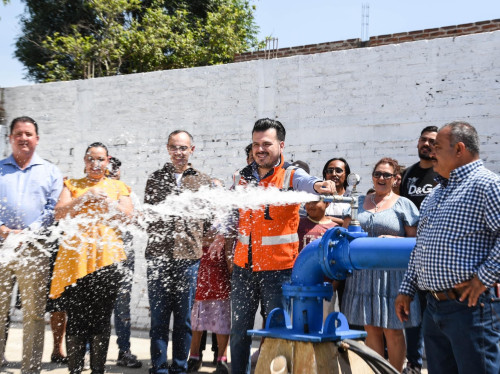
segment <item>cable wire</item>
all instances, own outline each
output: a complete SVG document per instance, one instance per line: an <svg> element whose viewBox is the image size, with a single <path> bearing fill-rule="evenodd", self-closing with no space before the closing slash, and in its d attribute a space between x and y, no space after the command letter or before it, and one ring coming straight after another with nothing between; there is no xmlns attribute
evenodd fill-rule
<svg viewBox="0 0 500 374"><path fill-rule="evenodd" d="M343 351L350 350L360 356L374 372L376 374L399 374L399 372L386 360L376 352L370 348L360 342L350 339L346 339L335 343L341 352Z"/></svg>

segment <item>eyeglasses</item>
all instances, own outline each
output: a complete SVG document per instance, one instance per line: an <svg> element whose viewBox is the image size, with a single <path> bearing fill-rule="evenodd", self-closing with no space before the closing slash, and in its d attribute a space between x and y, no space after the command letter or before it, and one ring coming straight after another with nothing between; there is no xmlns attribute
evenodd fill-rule
<svg viewBox="0 0 500 374"><path fill-rule="evenodd" d="M372 176L376 179L380 179L378 178L383 177L383 179L389 179L395 176L396 175L386 172L385 172L376 171L372 173Z"/></svg>
<svg viewBox="0 0 500 374"><path fill-rule="evenodd" d="M422 136L422 137L419 138L419 142L425 143L428 142L431 146L435 144L435 139L430 138Z"/></svg>
<svg viewBox="0 0 500 374"><path fill-rule="evenodd" d="M184 152L188 151L191 148L187 146L178 146L168 145L167 147L168 151L173 152L179 151Z"/></svg>
<svg viewBox="0 0 500 374"><path fill-rule="evenodd" d="M336 174L340 174L344 173L344 170L342 168L338 167L333 167L335 168L330 168L326 169L326 173L329 174L333 174L335 172Z"/></svg>

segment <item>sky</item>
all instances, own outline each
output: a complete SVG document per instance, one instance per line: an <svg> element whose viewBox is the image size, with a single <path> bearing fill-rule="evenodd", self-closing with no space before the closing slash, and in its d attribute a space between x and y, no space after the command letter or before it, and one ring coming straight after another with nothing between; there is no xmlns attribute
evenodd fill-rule
<svg viewBox="0 0 500 374"><path fill-rule="evenodd" d="M361 38L362 4L369 5L368 34L372 36L468 23L500 18L500 0L420 0L416 1L406 0L308 0L248 0L256 6L255 17L256 23L260 28L258 37L262 40L268 37L278 38L278 48L357 38ZM14 43L20 33L19 16L23 13L24 5L20 0L11 0L5 7L0 1L0 87L9 87L32 84L34 83L24 79L23 65L14 58Z"/></svg>

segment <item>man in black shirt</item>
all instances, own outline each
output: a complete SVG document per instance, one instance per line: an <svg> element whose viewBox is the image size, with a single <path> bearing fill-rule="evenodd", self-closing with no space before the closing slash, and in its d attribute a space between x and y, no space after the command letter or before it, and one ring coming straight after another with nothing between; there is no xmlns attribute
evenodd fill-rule
<svg viewBox="0 0 500 374"><path fill-rule="evenodd" d="M436 174L433 170L432 165L432 159L430 155L437 133L437 126L428 126L422 130L417 147L420 161L406 169L402 177L401 188L400 190L401 196L409 198L419 209L422 202L436 184L434 180Z"/></svg>
<svg viewBox="0 0 500 374"><path fill-rule="evenodd" d="M437 126L428 126L423 129L417 144L418 154L420 161L406 169L402 177L400 191L400 195L409 199L420 209L422 202L436 184L434 180L436 174L433 169L431 153L438 130ZM404 374L417 374L421 372L422 365L423 343L423 337L421 331L421 326L405 329L407 349L407 358L408 362L406 367L403 371ZM418 293L422 315L426 305L425 295L421 292Z"/></svg>

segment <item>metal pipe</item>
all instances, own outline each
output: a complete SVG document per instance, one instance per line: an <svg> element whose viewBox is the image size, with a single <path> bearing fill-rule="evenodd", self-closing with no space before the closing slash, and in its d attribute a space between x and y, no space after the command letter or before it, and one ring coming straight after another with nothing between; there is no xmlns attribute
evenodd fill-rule
<svg viewBox="0 0 500 374"><path fill-rule="evenodd" d="M407 269L410 254L416 243L416 238L377 238L367 237L365 238L358 238L350 242L349 249L349 258L351 266L350 270L373 269Z"/></svg>
<svg viewBox="0 0 500 374"><path fill-rule="evenodd" d="M291 280L292 284L304 286L315 285L323 283L324 275L321 264L322 264L323 260L321 252L318 248L321 242L321 239L316 239L307 245L300 253L295 262L292 272Z"/></svg>
<svg viewBox="0 0 500 374"><path fill-rule="evenodd" d="M323 258L322 268L327 277L338 280L342 280L354 270L369 269L406 269L409 261L410 254L415 245L415 238L368 238L366 233L359 230L359 227L349 227L349 231L343 228L334 227L326 232L317 246ZM300 268L296 270L297 274L301 274ZM308 281L304 278L303 283ZM305 278L308 275L302 274Z"/></svg>
<svg viewBox="0 0 500 374"><path fill-rule="evenodd" d="M324 280L325 276L332 279L343 280L350 273L355 270L366 269L406 269L409 260L410 254L415 244L415 238L368 238L366 233L361 231L359 226L350 226L349 231L343 228L337 227L328 230L323 237L308 244L298 256L292 271L291 284L283 284L283 295L292 302L292 324L288 325L289 318L284 310L276 309L271 312L266 323L266 329L257 331L253 330L248 332L253 335L277 337L294 340L313 341L326 341L363 336L364 332L349 330L345 317L340 313L329 315L323 326L323 314L322 305L324 299L330 299L332 295L332 285Z"/></svg>
<svg viewBox="0 0 500 374"><path fill-rule="evenodd" d="M284 287L284 294L292 299L292 324L296 330L306 325L312 331L321 331L322 311L322 295L329 295L328 284L323 283L325 276L339 280L343 279L354 270L369 269L406 269L411 251L415 245L415 238L367 238L366 233L350 232L345 229L336 227L327 231L322 238L309 243L299 255L292 270L291 285Z"/></svg>
<svg viewBox="0 0 500 374"><path fill-rule="evenodd" d="M357 197L351 196L331 195L327 196L320 196L320 198L319 199L325 202L334 203L351 203L355 202L356 198Z"/></svg>

